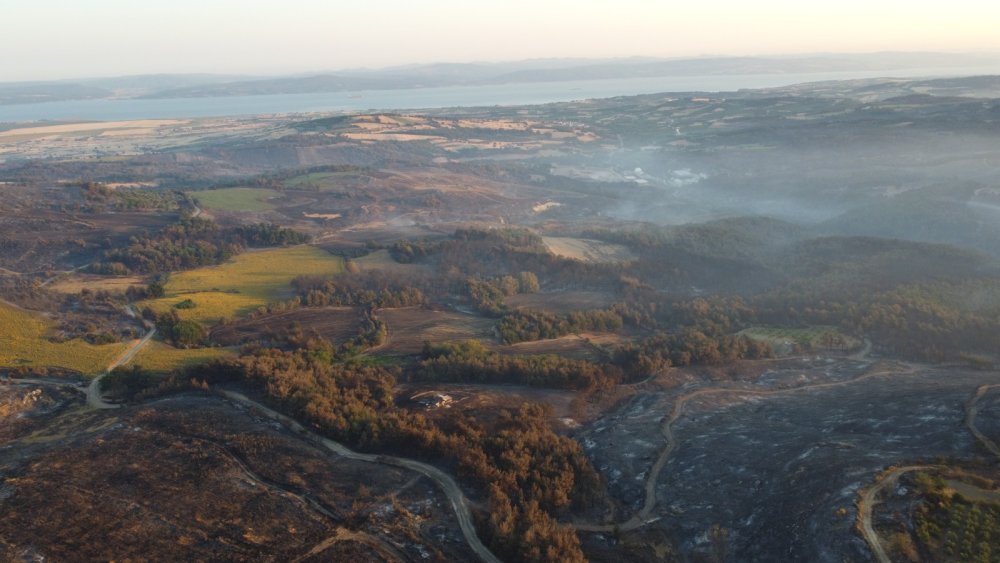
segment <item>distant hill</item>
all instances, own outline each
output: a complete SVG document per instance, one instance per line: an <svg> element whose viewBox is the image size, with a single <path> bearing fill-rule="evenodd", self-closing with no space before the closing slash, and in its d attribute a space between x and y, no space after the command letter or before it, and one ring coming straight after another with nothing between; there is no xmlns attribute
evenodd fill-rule
<svg viewBox="0 0 1000 563"><path fill-rule="evenodd" d="M656 59L638 58L603 60L577 59L490 63L420 65L367 71L348 71L301 77L286 77L180 88L151 93L146 97L198 97L305 93L381 89L399 89L461 85L477 85L678 76L742 74L799 74L856 71L894 71L910 69L946 68L997 65L1000 59L981 56L928 53L877 53L852 55L821 55L797 57L729 57L674 59Z"/></svg>
<svg viewBox="0 0 1000 563"><path fill-rule="evenodd" d="M0 83L0 104L16 104L48 101L121 97L161 98L263 95L476 85L706 75L747 74L797 74L882 71L915 75L926 74L928 69L1000 68L1000 56L929 53L873 53L869 54L832 54L779 57L711 57L676 59L634 58L612 59L546 59L493 63L445 63L401 66L378 69L358 69L290 76L262 77L202 74L165 74L26 83ZM960 90L970 88L969 84L940 82L917 87L941 90L943 95L965 95ZM991 83L974 86L981 89L997 87ZM900 95L914 92L896 92Z"/></svg>
<svg viewBox="0 0 1000 563"><path fill-rule="evenodd" d="M16 84L6 85L0 84L0 104L22 104L48 102L66 100L97 99L110 97L113 93L107 89L68 82L67 84Z"/></svg>

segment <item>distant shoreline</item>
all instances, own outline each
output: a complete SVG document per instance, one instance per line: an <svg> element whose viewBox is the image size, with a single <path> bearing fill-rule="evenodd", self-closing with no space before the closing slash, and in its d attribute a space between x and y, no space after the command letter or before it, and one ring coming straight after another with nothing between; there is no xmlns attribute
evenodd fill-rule
<svg viewBox="0 0 1000 563"><path fill-rule="evenodd" d="M670 92L721 92L789 86L802 83L841 80L887 78L938 78L1000 73L1000 68L954 68L904 69L897 71L855 71L784 74L748 74L654 77L518 83L480 86L453 86L405 89L181 98L125 98L57 101L26 104L0 105L0 123L100 121L250 116L268 114L294 114L434 109L438 108L530 105Z"/></svg>

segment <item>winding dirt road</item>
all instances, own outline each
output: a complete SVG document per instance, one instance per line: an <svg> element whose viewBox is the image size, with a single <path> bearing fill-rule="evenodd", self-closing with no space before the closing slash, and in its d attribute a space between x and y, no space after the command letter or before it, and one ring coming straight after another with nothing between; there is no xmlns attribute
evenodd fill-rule
<svg viewBox="0 0 1000 563"><path fill-rule="evenodd" d="M975 425L975 421L979 408L978 403L986 393L995 388L1000 388L1000 384L989 384L978 387L974 394L966 404L966 414L964 423L969 430L978 441L989 451L1000 460L1000 446L990 438L983 434Z"/></svg>
<svg viewBox="0 0 1000 563"><path fill-rule="evenodd" d="M499 559L483 544L476 533L467 499L455 481L447 474L435 467L421 462L393 456L358 453L337 442L320 436L310 431L293 419L256 402L238 392L226 390L219 390L221 395L234 402L254 409L301 435L342 457L353 460L399 467L423 474L438 484L450 501L464 536L471 549L486 563L500 563Z"/></svg>
<svg viewBox="0 0 1000 563"><path fill-rule="evenodd" d="M887 487L895 484L902 475L909 472L933 469L938 466L904 466L895 469L884 475L863 493L862 497L858 504L858 526L862 535L868 544L876 560L880 563L891 563L891 560L885 551L880 539L872 525L872 513L874 505L877 504L877 495Z"/></svg>
<svg viewBox="0 0 1000 563"><path fill-rule="evenodd" d="M942 468L939 466L906 466L895 469L884 475L864 492L858 506L858 528L879 563L890 563L890 559L886 553L877 534L872 526L872 513L874 506L877 502L877 495L888 486L892 485L905 473L916 471ZM1000 388L1000 384L986 384L978 387L965 405L965 416L964 423L972 435L992 454L1000 460L1000 446L976 427L975 420L979 410L979 402L990 390Z"/></svg>

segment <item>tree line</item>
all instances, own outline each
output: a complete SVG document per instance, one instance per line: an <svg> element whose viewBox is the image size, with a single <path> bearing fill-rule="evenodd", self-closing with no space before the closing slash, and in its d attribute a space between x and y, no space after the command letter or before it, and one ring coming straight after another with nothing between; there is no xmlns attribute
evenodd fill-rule
<svg viewBox="0 0 1000 563"><path fill-rule="evenodd" d="M150 274L177 271L221 263L251 247L285 246L308 242L309 236L294 230L267 223L229 227L222 227L207 219L187 217L153 235L132 237L126 247L106 250L100 260L92 264L89 269L93 273L108 275Z"/></svg>

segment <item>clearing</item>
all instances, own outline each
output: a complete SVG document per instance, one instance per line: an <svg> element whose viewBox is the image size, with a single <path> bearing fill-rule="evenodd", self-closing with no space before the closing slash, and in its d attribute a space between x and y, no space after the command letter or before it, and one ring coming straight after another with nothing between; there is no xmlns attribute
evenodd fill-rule
<svg viewBox="0 0 1000 563"><path fill-rule="evenodd" d="M855 348L861 344L858 340L842 333L834 326L817 325L803 328L779 327L751 327L737 333L752 339L771 343L779 352L786 353L793 343L810 350L819 349L839 349L846 350Z"/></svg>
<svg viewBox="0 0 1000 563"><path fill-rule="evenodd" d="M509 308L516 309L522 308L547 312L555 314L565 314L588 309L599 309L608 307L615 302L613 295L604 292L590 291L565 291L563 292L547 292L527 294L519 294L506 298L505 303Z"/></svg>
<svg viewBox="0 0 1000 563"><path fill-rule="evenodd" d="M601 350L609 350L628 341L625 337L615 334L593 333L582 333L569 335L557 338L525 342L509 345L496 347L496 351L503 354L518 355L547 355L551 354L566 358L596 360L605 354Z"/></svg>
<svg viewBox="0 0 1000 563"><path fill-rule="evenodd" d="M145 370L157 373L167 373L177 369L210 361L214 359L227 358L235 356L233 350L225 348L204 348L182 349L175 348L163 342L153 341L146 346L132 359L131 364L140 366Z"/></svg>
<svg viewBox="0 0 1000 563"><path fill-rule="evenodd" d="M266 211L276 208L268 200L282 196L281 192L272 189L260 188L237 187L193 192L187 192L192 197L203 207L207 209L226 211Z"/></svg>
<svg viewBox="0 0 1000 563"><path fill-rule="evenodd" d="M389 354L400 355L419 354L422 350L425 341L436 342L477 339L491 341L495 340L494 331L495 320L461 313L430 310L417 307L379 310L378 317L386 322L389 336L388 341L381 351Z"/></svg>
<svg viewBox="0 0 1000 563"><path fill-rule="evenodd" d="M80 133L101 133L106 131L136 129L146 132L157 127L179 125L188 122L180 120L135 120L133 121L98 122L66 124L18 128L0 132L0 138L32 136L43 136Z"/></svg>
<svg viewBox="0 0 1000 563"><path fill-rule="evenodd" d="M596 240L568 237L543 237L543 242L551 253L561 257L594 263L611 263L627 261L636 258L626 246Z"/></svg>
<svg viewBox="0 0 1000 563"><path fill-rule="evenodd" d="M334 343L340 343L356 335L360 327L360 316L357 309L350 307L325 307L319 308L309 307L228 324L216 328L212 334L212 340L225 345L234 345L268 339L290 328L299 327L306 334L314 332L321 337Z"/></svg>
<svg viewBox="0 0 1000 563"><path fill-rule="evenodd" d="M368 254L360 258L352 259L353 263L360 267L362 271L381 270L389 273L406 275L426 273L430 273L433 269L425 264L408 264L400 263L393 259L388 250L383 249Z"/></svg>

